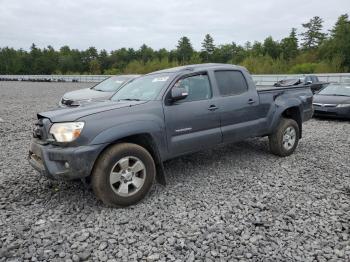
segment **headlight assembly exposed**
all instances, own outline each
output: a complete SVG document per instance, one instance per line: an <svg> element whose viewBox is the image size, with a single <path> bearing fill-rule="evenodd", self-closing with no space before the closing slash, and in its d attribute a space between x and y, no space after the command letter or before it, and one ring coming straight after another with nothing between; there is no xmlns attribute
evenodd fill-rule
<svg viewBox="0 0 350 262"><path fill-rule="evenodd" d="M82 130L84 126L84 122L67 122L65 123L54 123L51 127L49 132L53 135L53 136L57 142L71 142L73 141L80 136Z"/></svg>

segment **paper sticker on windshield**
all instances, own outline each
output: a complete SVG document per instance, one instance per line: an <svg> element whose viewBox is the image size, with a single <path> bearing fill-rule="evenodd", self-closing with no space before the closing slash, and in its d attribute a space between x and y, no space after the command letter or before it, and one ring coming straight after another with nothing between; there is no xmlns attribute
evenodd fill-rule
<svg viewBox="0 0 350 262"><path fill-rule="evenodd" d="M154 82L163 82L167 81L169 77L167 76L165 77L161 77L155 78L151 81Z"/></svg>
<svg viewBox="0 0 350 262"><path fill-rule="evenodd" d="M121 80L116 80L115 83L120 84L124 82Z"/></svg>

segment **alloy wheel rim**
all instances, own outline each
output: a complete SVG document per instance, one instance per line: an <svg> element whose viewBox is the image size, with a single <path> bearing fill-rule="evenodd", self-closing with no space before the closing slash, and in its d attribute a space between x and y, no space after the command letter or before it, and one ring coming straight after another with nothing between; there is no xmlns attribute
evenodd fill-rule
<svg viewBox="0 0 350 262"><path fill-rule="evenodd" d="M146 169L144 164L141 160L136 157L132 156L127 156L120 159L113 167L110 173L109 179L112 190L118 195L124 197L128 197L133 195L137 193L141 189L145 182L146 174Z"/></svg>
<svg viewBox="0 0 350 262"><path fill-rule="evenodd" d="M287 127L283 135L282 142L283 146L286 150L290 150L294 147L296 140L296 131L294 127L290 126L288 127Z"/></svg>

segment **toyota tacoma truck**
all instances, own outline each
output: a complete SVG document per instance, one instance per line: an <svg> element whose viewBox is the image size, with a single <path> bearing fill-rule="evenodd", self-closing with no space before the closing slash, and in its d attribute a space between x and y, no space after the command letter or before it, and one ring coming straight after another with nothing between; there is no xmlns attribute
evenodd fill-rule
<svg viewBox="0 0 350 262"><path fill-rule="evenodd" d="M214 147L221 144L231 143L254 137L268 136L270 149L272 153L282 157L288 156L294 152L302 135L302 123L310 119L313 113L312 102L312 92L308 86L257 89L248 71L244 67L222 64L201 64L173 68L154 72L140 77L125 85L109 101L97 102L73 108L63 108L37 114L38 119L35 125L28 158L31 165L42 174L52 179L82 179L90 183L96 196L108 206L128 206L136 203L145 197L155 180L162 184L166 182L163 166L164 161L183 155Z"/></svg>

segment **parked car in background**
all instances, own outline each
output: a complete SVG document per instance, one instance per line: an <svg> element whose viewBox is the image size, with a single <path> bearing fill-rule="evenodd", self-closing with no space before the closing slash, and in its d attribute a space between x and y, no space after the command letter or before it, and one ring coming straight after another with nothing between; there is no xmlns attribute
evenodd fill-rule
<svg viewBox="0 0 350 262"><path fill-rule="evenodd" d="M291 155L295 150L302 135L302 123L312 118L312 93L309 87L299 86L277 88L271 87L258 90L247 70L243 67L223 64L202 64L180 67L159 71L142 76L122 86L109 101L87 104L78 108L62 109L39 113L29 153L29 163L42 174L54 179L90 179L95 195L109 206L125 206L133 204L142 199L150 189L155 178L161 183L165 183L163 162L176 157L220 145L239 141L251 137L268 136L271 153L284 157Z"/></svg>
<svg viewBox="0 0 350 262"><path fill-rule="evenodd" d="M314 115L316 116L333 117L350 119L350 83L332 83L326 87L316 94L315 93L313 101L314 111Z"/></svg>
<svg viewBox="0 0 350 262"><path fill-rule="evenodd" d="M320 81L316 75L308 75L302 78L292 79L287 79L281 80L274 84L274 86L279 87L285 87L299 85L309 85L313 93L315 93L317 92L329 84L330 83L326 82Z"/></svg>
<svg viewBox="0 0 350 262"><path fill-rule="evenodd" d="M122 86L128 82L138 77L140 75L120 75L118 76L112 76L92 87L73 91L65 93L59 102L59 107L67 107L78 106L84 103L94 101L99 101L106 100L112 97L117 90Z"/></svg>

